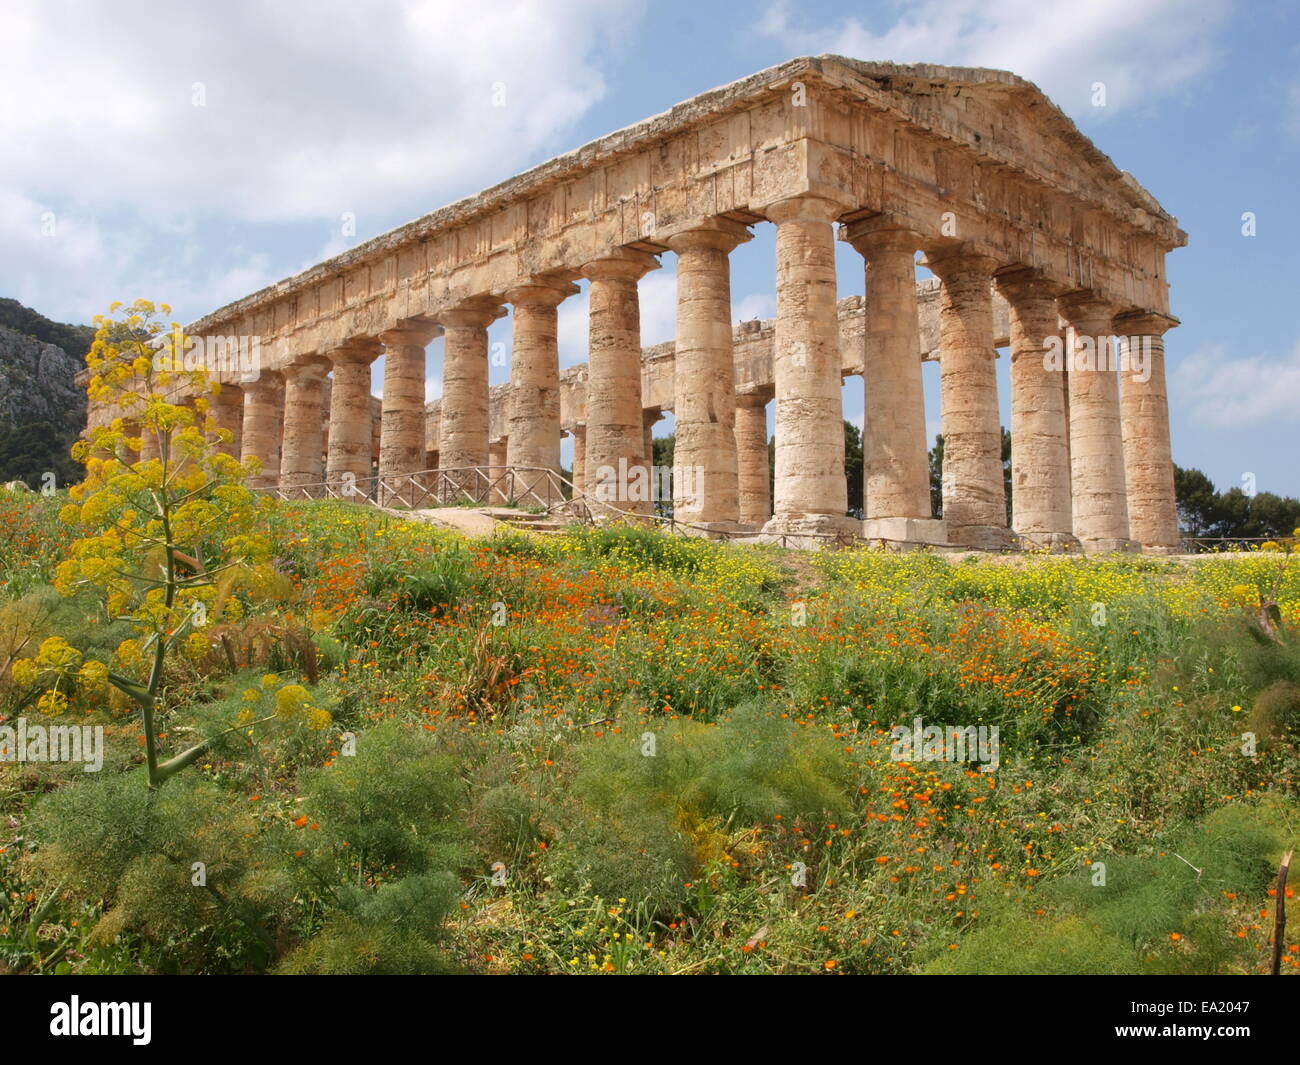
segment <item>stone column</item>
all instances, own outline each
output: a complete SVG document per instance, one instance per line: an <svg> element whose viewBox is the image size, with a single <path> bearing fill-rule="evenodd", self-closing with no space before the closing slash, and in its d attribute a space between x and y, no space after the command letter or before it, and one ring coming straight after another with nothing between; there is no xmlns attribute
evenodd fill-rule
<svg viewBox="0 0 1300 1065"><path fill-rule="evenodd" d="M378 337L384 346L384 373L378 469L381 480L377 497L383 502L403 500L412 506L422 492L411 485L408 478L425 468L425 406L426 346L441 329L431 324L416 322L402 322L394 329L381 332Z"/></svg>
<svg viewBox="0 0 1300 1065"><path fill-rule="evenodd" d="M560 468L560 400L557 307L565 298L579 292L578 286L564 280L538 279L507 292L506 299L514 306L510 385L506 403L507 449L504 464L525 471L516 473L517 494L526 499L529 492L549 505L562 499L557 482L540 473L526 470L552 470L558 475Z"/></svg>
<svg viewBox="0 0 1300 1065"><path fill-rule="evenodd" d="M209 411L215 425L215 431L207 436L209 445L216 452L236 457L240 454L242 439L243 411L244 398L242 389L238 386L230 384L221 384L219 392L215 396L209 395ZM222 429L229 431L232 437L231 441L221 442L218 435Z"/></svg>
<svg viewBox="0 0 1300 1065"><path fill-rule="evenodd" d="M1016 532L1040 546L1057 551L1080 547L1072 529L1071 481L1063 382L1064 364L1064 340L1060 334L1057 298L1060 288L1036 272L1024 269L998 276L997 283L1009 306L1011 363L1012 525Z"/></svg>
<svg viewBox="0 0 1300 1065"><path fill-rule="evenodd" d="M370 366L380 351L380 345L372 341L356 340L326 353L334 369L330 397L327 479L333 491L346 498L369 496L371 488L372 427Z"/></svg>
<svg viewBox="0 0 1300 1065"><path fill-rule="evenodd" d="M945 525L932 517L916 286L915 255L921 240L915 232L866 222L849 226L845 237L865 258L866 279L864 380L865 384L864 455L864 535L908 542L946 543Z"/></svg>
<svg viewBox="0 0 1300 1065"><path fill-rule="evenodd" d="M662 418L662 414L658 408L643 410L643 444L644 466L651 491L651 507L660 500L668 498L669 492L661 492L654 464L653 439L653 430L655 425Z"/></svg>
<svg viewBox="0 0 1300 1065"><path fill-rule="evenodd" d="M739 244L752 238L745 226L717 217L699 228L668 237L666 243L677 255L677 328L674 369L674 516L680 520L721 528L734 528L739 520L738 483L735 429L735 373L733 357L729 254Z"/></svg>
<svg viewBox="0 0 1300 1065"><path fill-rule="evenodd" d="M331 366L326 359L310 358L283 368L285 387L283 447L280 483L291 498L322 496L324 442L322 402L325 376Z"/></svg>
<svg viewBox="0 0 1300 1065"><path fill-rule="evenodd" d="M487 466L489 462L489 424L488 325L505 312L492 300L476 299L439 313L438 319L444 330L443 390L440 406L439 433L439 462L442 469L464 471L450 475L451 482L475 498L484 500L485 482L469 468ZM465 497L444 487L444 503Z"/></svg>
<svg viewBox="0 0 1300 1065"><path fill-rule="evenodd" d="M993 258L959 249L927 254L927 264L940 279L940 360L942 427L944 439L943 470L943 515L951 541L974 549L1003 551L1016 543L1007 525L993 336L992 275L997 263Z"/></svg>
<svg viewBox="0 0 1300 1065"><path fill-rule="evenodd" d="M586 431L585 426L575 426L572 432L574 442L572 480L575 490L580 493L585 491L586 453L585 443L586 439Z"/></svg>
<svg viewBox="0 0 1300 1065"><path fill-rule="evenodd" d="M740 524L759 529L771 518L771 501L766 407L767 397L757 394L737 396L736 405L735 434L738 463L738 512Z"/></svg>
<svg viewBox="0 0 1300 1065"><path fill-rule="evenodd" d="M283 391L283 379L278 372L262 371L256 381L244 383L244 403L241 456L244 461L253 456L260 461L260 472L247 478L251 488L275 488L279 486Z"/></svg>
<svg viewBox="0 0 1300 1065"><path fill-rule="evenodd" d="M1117 377L1112 356L1113 333L1111 305L1085 291L1070 294L1058 302L1075 335L1069 369L1070 450L1074 532L1088 553L1134 550L1136 546L1129 537L1129 521Z"/></svg>
<svg viewBox="0 0 1300 1065"><path fill-rule="evenodd" d="M508 440L502 440L489 443L488 478L494 485L491 494L490 502L494 504L503 504L509 502L509 494L512 486L508 468ZM517 482L514 486L517 494L518 487Z"/></svg>
<svg viewBox="0 0 1300 1065"><path fill-rule="evenodd" d="M1149 553L1172 554L1180 549L1164 360L1164 331L1179 323L1174 319L1158 314L1138 312L1117 317L1113 324L1120 337L1120 403L1130 536Z"/></svg>
<svg viewBox="0 0 1300 1065"><path fill-rule="evenodd" d="M764 212L776 225L776 315L773 362L776 406L775 513L764 529L772 533L849 533L861 528L847 514L835 260L834 221L845 207L827 199L808 196L779 201Z"/></svg>
<svg viewBox="0 0 1300 1065"><path fill-rule="evenodd" d="M649 253L623 249L612 256L583 265L582 275L590 280L589 355L586 404L585 491L616 508L605 516L617 516L617 511L635 514L651 513L648 478L644 475L644 433L641 391L641 355L638 280L660 264Z"/></svg>

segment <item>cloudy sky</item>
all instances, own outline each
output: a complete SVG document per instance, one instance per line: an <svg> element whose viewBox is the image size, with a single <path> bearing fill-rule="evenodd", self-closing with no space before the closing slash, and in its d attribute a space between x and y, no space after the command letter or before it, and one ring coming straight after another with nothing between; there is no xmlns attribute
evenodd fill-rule
<svg viewBox="0 0 1300 1065"><path fill-rule="evenodd" d="M1300 171L1300 10L1285 0L953 0L718 3L620 0L223 0L222 4L124 0L3 0L0 17L0 296L10 296L59 321L86 322L114 299L153 298L188 320L393 227L700 92L795 56L833 52L859 58L1004 68L1034 81L1105 151L1177 216L1191 243L1168 258L1172 308L1184 324L1167 337L1176 462L1203 469L1224 489L1253 473L1260 489L1300 496L1300 322L1294 249L1300 237L1296 176ZM774 307L772 226L732 256L736 318L769 317ZM674 256L642 282L643 341L671 340L674 329ZM585 360L586 292L561 307L562 359L566 365ZM862 292L861 259L843 246L839 274L841 296ZM846 417L862 423L862 382L851 378L844 391ZM931 432L938 430L938 370L926 367ZM431 347L429 395L438 395L439 341ZM1092 106L1091 85L1107 85L1106 107ZM492 339L509 343L509 320L495 324ZM1255 214L1255 236L1242 235L1243 213ZM1006 421L1006 358L998 366Z"/></svg>

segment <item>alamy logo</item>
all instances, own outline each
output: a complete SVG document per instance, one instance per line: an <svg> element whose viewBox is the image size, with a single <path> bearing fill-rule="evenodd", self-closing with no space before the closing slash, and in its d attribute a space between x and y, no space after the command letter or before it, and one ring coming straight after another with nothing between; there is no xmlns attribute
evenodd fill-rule
<svg viewBox="0 0 1300 1065"><path fill-rule="evenodd" d="M1077 334L1075 338L1075 350L1070 352L1063 337L1059 335L1047 336L1044 346L1043 365L1048 372L1114 372L1118 370L1129 372L1136 383L1144 384L1150 379L1153 359L1152 338L1148 336L1118 336L1108 335L1092 336Z"/></svg>
<svg viewBox="0 0 1300 1065"><path fill-rule="evenodd" d="M601 502L645 502L678 500L686 505L696 505L702 497L705 472L702 466L649 467L639 464L629 465L626 459L620 458L617 466L599 466L595 472L594 497Z"/></svg>
<svg viewBox="0 0 1300 1065"><path fill-rule="evenodd" d="M13 725L0 725L0 762L81 762L85 772L97 772L103 767L104 731L102 725L28 725L26 718L19 717Z"/></svg>
<svg viewBox="0 0 1300 1065"><path fill-rule="evenodd" d="M1000 764L999 726L951 726L925 725L918 716L910 728L904 724L891 728L891 760L899 762L929 761L980 762L984 772L995 772Z"/></svg>
<svg viewBox="0 0 1300 1065"><path fill-rule="evenodd" d="M205 372L210 375L238 375L242 381L255 381L259 377L262 359L260 336L184 336L178 330L170 334L160 334L149 343L159 352L153 358L154 369L160 372Z"/></svg>
<svg viewBox="0 0 1300 1065"><path fill-rule="evenodd" d="M151 1003L101 1002L81 1002L79 996L72 995L69 1002L56 1002L51 1005L50 1033L55 1036L130 1036L134 1045L149 1045L151 1038Z"/></svg>

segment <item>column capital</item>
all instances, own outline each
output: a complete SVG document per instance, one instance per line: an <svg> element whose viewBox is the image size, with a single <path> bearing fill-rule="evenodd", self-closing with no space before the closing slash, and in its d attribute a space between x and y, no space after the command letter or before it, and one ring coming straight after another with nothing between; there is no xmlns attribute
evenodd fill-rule
<svg viewBox="0 0 1300 1065"><path fill-rule="evenodd" d="M515 306L523 306L541 308L550 308L558 306L565 299L580 292L579 287L566 278L544 276L532 277L520 284L507 290L504 294L505 300Z"/></svg>
<svg viewBox="0 0 1300 1065"><path fill-rule="evenodd" d="M737 392L736 401L737 406L741 406L754 408L765 407L774 397L775 390L772 385L745 392Z"/></svg>
<svg viewBox="0 0 1300 1065"><path fill-rule="evenodd" d="M1128 335L1161 336L1168 330L1181 324L1179 319L1159 311L1131 310L1116 315L1112 321L1117 332Z"/></svg>
<svg viewBox="0 0 1300 1065"><path fill-rule="evenodd" d="M286 380L294 378L317 378L322 379L328 374L331 365L330 360L324 357L313 355L299 359L282 367L280 371Z"/></svg>
<svg viewBox="0 0 1300 1065"><path fill-rule="evenodd" d="M1114 305L1091 290L1073 290L1058 297L1058 305L1062 316L1072 325L1088 322L1095 324L1097 319L1105 319L1108 324L1114 313Z"/></svg>
<svg viewBox="0 0 1300 1065"><path fill-rule="evenodd" d="M1018 267L997 273L994 279L1001 294L1011 302L1035 298L1054 299L1060 296L1066 290L1066 286L1050 279L1040 271L1030 268Z"/></svg>
<svg viewBox="0 0 1300 1065"><path fill-rule="evenodd" d="M330 362L336 366L341 363L359 363L367 365L372 362L381 354L382 346L376 341L366 338L353 338L324 353Z"/></svg>
<svg viewBox="0 0 1300 1065"><path fill-rule="evenodd" d="M443 327L437 323L418 319L405 319L400 321L393 327L379 333L378 338L386 348L403 345L415 345L423 347L443 332Z"/></svg>
<svg viewBox="0 0 1300 1065"><path fill-rule="evenodd" d="M922 247L923 239L919 233L906 227L889 215L882 214L848 223L841 228L840 239L851 245L866 258L879 251L905 251L913 253Z"/></svg>
<svg viewBox="0 0 1300 1065"><path fill-rule="evenodd" d="M259 372L258 376L255 380L241 381L239 386L246 391L261 391L266 390L275 391L283 388L284 380L282 372L278 371L263 370Z"/></svg>
<svg viewBox="0 0 1300 1065"><path fill-rule="evenodd" d="M721 251L729 253L740 244L753 239L753 235L746 225L718 216L689 229L681 231L665 238L664 243L675 253L700 249Z"/></svg>
<svg viewBox="0 0 1300 1065"><path fill-rule="evenodd" d="M961 275L984 274L991 280L995 272L1001 264L996 258L971 245L965 244L958 244L950 247L931 249L926 249L924 265L944 282Z"/></svg>
<svg viewBox="0 0 1300 1065"><path fill-rule="evenodd" d="M659 268L660 264L657 258L652 254L628 248L621 248L604 257L586 263L579 269L580 276L592 281L618 279L637 281L651 270Z"/></svg>
<svg viewBox="0 0 1300 1065"><path fill-rule="evenodd" d="M506 311L495 297L474 297L440 311L436 314L437 322L445 328L485 328L497 319L503 317Z"/></svg>
<svg viewBox="0 0 1300 1065"><path fill-rule="evenodd" d="M845 204L819 196L811 195L800 195L776 201L763 208L763 214L771 221L778 224L792 220L804 220L834 222L850 208Z"/></svg>

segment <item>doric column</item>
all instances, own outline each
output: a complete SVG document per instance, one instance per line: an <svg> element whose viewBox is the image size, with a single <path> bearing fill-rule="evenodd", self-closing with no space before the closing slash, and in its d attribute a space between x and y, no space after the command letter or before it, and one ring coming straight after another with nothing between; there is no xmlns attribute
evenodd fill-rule
<svg viewBox="0 0 1300 1065"><path fill-rule="evenodd" d="M667 238L666 243L677 256L677 327L674 369L674 517L689 522L734 527L739 519L735 425L735 373L733 357L729 254L739 243L752 239L748 229L737 223L718 217L697 228Z"/></svg>
<svg viewBox="0 0 1300 1065"><path fill-rule="evenodd" d="M384 369L378 471L381 481L378 498L384 502L395 499L415 500L407 478L425 468L425 406L426 348L429 342L442 329L430 323L407 321L378 335L384 346Z"/></svg>
<svg viewBox="0 0 1300 1065"><path fill-rule="evenodd" d="M248 479L249 486L255 488L275 488L279 485L283 392L283 379L278 372L262 371L257 380L243 384L244 404L241 457L244 461L253 456L261 462L260 472Z"/></svg>
<svg viewBox="0 0 1300 1065"><path fill-rule="evenodd" d="M1179 323L1174 319L1155 313L1129 313L1116 318L1113 325L1120 338L1120 403L1130 537L1150 553L1170 554L1180 549L1164 360L1164 331Z"/></svg>
<svg viewBox="0 0 1300 1065"><path fill-rule="evenodd" d="M215 425L216 432L209 435L209 443L216 451L228 455L238 457L241 449L242 437L244 396L241 387L231 384L221 384L219 392L214 396L210 396L210 413ZM222 430L227 430L233 435L229 442L220 442L217 435Z"/></svg>
<svg viewBox="0 0 1300 1065"><path fill-rule="evenodd" d="M920 246L920 236L906 229L886 227L874 219L848 226L846 238L865 258L866 283L864 375L865 390L864 449L864 535L909 541L946 542L944 525L932 520L916 287L915 254Z"/></svg>
<svg viewBox="0 0 1300 1065"><path fill-rule="evenodd" d="M440 408L439 435L439 461L441 469L465 471L449 476L454 483L477 498L484 491L484 481L470 469L489 465L489 409L488 324L505 313L498 303L489 299L475 299L439 313L438 321L444 328L443 390Z"/></svg>
<svg viewBox="0 0 1300 1065"><path fill-rule="evenodd" d="M760 529L771 517L771 499L766 405L768 397L758 394L737 395L736 404L735 433L738 463L738 505L739 523Z"/></svg>
<svg viewBox="0 0 1300 1065"><path fill-rule="evenodd" d="M657 408L643 409L643 448L644 464L651 489L651 506L666 496L660 492L654 464L653 437L653 428L662 417L661 411Z"/></svg>
<svg viewBox="0 0 1300 1065"><path fill-rule="evenodd" d="M641 355L638 280L660 264L649 253L623 249L612 256L583 265L582 275L590 280L589 355L586 406L586 492L622 511L641 515L651 513L650 488L645 470L641 383Z"/></svg>
<svg viewBox="0 0 1300 1065"><path fill-rule="evenodd" d="M578 425L572 430L573 442L573 459L572 482L577 493L585 492L586 454L585 442L586 438L586 432L585 425Z"/></svg>
<svg viewBox="0 0 1300 1065"><path fill-rule="evenodd" d="M1064 340L1060 334L1057 298L1061 288L1033 270L1022 269L998 276L997 285L1009 304L1011 364L1012 525L1015 531L1038 545L1056 550L1080 546L1072 530L1071 486L1064 386Z"/></svg>
<svg viewBox="0 0 1300 1065"><path fill-rule="evenodd" d="M371 407L371 364L380 352L380 344L367 340L356 340L326 353L334 369L330 397L327 479L335 494L369 496L370 488L373 430Z"/></svg>
<svg viewBox="0 0 1300 1065"><path fill-rule="evenodd" d="M518 481L513 484L508 469L508 440L489 442L488 477L494 486L491 494L490 503L501 504L509 502L511 489L518 495Z"/></svg>
<svg viewBox="0 0 1300 1065"><path fill-rule="evenodd" d="M504 294L514 308L510 376L505 415L508 443L504 464L523 470L560 470L560 405L557 309L560 302L580 289L567 280L537 279ZM516 481L518 495L531 493L548 504L559 500L558 484L543 473L517 472Z"/></svg>
<svg viewBox="0 0 1300 1065"><path fill-rule="evenodd" d="M854 531L858 524L847 519L847 491L844 466L844 443L835 269L835 220L844 206L819 197L797 197L768 206L766 216L776 224L776 317L773 359L776 409L775 512L766 529L773 533L823 532L837 533Z"/></svg>
<svg viewBox="0 0 1300 1065"><path fill-rule="evenodd" d="M1129 536L1129 520L1117 378L1112 351L1113 340L1112 306L1084 290L1061 298L1058 305L1073 330L1074 340L1069 366L1070 440L1073 530L1087 552L1126 551L1136 548Z"/></svg>
<svg viewBox="0 0 1300 1065"><path fill-rule="evenodd" d="M322 403L325 377L331 366L326 359L310 358L285 367L282 371L285 383L283 444L280 477L280 483L290 498L318 496L322 494L321 484L325 480L323 466L324 443Z"/></svg>
<svg viewBox="0 0 1300 1065"><path fill-rule="evenodd" d="M993 258L959 249L927 254L927 264L940 279L940 358L943 447L943 515L951 541L972 548L998 551L1015 545L1007 523L995 361L991 281L997 263Z"/></svg>

